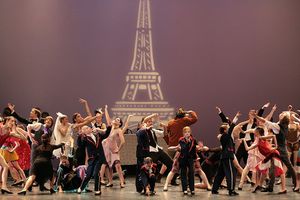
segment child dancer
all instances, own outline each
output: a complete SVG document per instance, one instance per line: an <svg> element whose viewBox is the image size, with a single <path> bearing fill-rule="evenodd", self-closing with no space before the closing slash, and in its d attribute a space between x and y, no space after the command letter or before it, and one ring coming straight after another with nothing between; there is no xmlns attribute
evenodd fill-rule
<svg viewBox="0 0 300 200"><path fill-rule="evenodd" d="M155 185L156 179L155 175L156 171L156 165L149 156L144 159L144 164L141 168L140 176L139 178L141 183L142 183L144 190L144 194L149 196L150 195L154 195L155 193L154 188L155 190Z"/></svg>
<svg viewBox="0 0 300 200"><path fill-rule="evenodd" d="M195 194L194 187L194 160L197 158L196 153L196 147L197 143L195 139L191 136L191 128L187 126L183 128L183 137L179 139L179 143L178 146L174 147L169 147L169 149L176 149L180 151L180 154L178 159L180 168L181 170L181 176L182 188L184 195L188 195L187 188L187 169L188 171L188 179L189 183L188 183L191 194L193 195Z"/></svg>

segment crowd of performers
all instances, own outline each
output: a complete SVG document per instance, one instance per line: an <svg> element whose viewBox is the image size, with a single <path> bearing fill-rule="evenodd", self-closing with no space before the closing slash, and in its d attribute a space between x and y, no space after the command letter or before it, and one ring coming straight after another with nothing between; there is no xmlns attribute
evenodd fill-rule
<svg viewBox="0 0 300 200"><path fill-rule="evenodd" d="M217 147L209 148L195 138L192 132L192 126L199 119L194 111L186 111L181 108L177 111L175 117L165 124L159 122L159 114L154 114L144 117L138 125L136 133L137 140L136 156L137 162L135 186L137 192L147 195L155 195L155 183L161 183L161 177L166 176L163 191L168 191L169 185L178 186L177 180L179 175L181 180L181 189L184 195L195 195L195 188L205 189L213 194L218 194L219 187L226 187L230 196L239 195L236 191L236 177L237 171L241 176L237 189L242 191L244 183L250 183L253 187L252 192L273 192L276 177L280 177L278 182L281 186L278 194L287 194L286 183L286 174L292 176L293 192L299 192L300 180L300 152L299 148L300 128L300 118L297 112L290 105L287 110L280 113L278 122L273 122L273 116L276 110L275 104L268 114L264 116L264 111L270 106L269 102L257 110L250 110L246 121L238 122L241 114L239 112L230 120L218 106L216 109L221 120L220 126L216 136L221 143ZM121 165L120 155L125 143L124 135L127 131L131 116L130 114L123 125L122 118L111 119L107 108L96 110L92 113L86 100L80 98L80 102L85 108L87 115L84 119L80 113L74 113L70 122L68 116L58 112L55 120L47 113L36 107L32 108L28 119L21 117L17 112L15 105L9 103L3 111L0 124L0 144L1 194L13 194L7 186L7 179L9 172L14 181L11 187L23 187L17 194L24 195L34 186L38 186L41 191L49 191L51 195L56 192L73 191L79 193L93 191L95 195L101 195L101 185L108 187L113 187L113 171L117 172L120 182L118 187L125 188L125 181ZM158 145L158 137L163 137L168 145L167 150ZM94 177L94 189L90 191L88 183ZM50 188L44 186L49 180ZM201 180L195 182L195 177ZM244 163L242 169L240 162Z"/></svg>

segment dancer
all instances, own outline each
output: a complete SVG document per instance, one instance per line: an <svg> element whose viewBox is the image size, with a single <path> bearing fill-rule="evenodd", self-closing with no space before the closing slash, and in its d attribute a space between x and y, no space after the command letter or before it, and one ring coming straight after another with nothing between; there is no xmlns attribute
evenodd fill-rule
<svg viewBox="0 0 300 200"><path fill-rule="evenodd" d="M60 158L60 163L59 167L57 171L57 178L55 187L59 192L77 190L82 185L84 178L86 174L86 166L84 165L78 167L73 170L73 166L69 161L67 156L62 155Z"/></svg>
<svg viewBox="0 0 300 200"><path fill-rule="evenodd" d="M80 194L82 190L84 190L92 177L94 175L95 183L94 187L95 195L101 195L101 188L99 184L99 174L101 166L102 165L103 165L105 160L102 159L103 156L104 158L104 154L101 148L103 147L99 144L102 142L101 138L100 133L93 134L93 131L91 127L84 125L81 129L82 134L85 136L84 141L84 145L87 153L88 159L88 163L87 172L83 182L80 188L78 188L77 193Z"/></svg>
<svg viewBox="0 0 300 200"><path fill-rule="evenodd" d="M273 163L275 170L272 170L271 173L274 173L274 176L280 176L281 178L281 191L277 193L279 194L283 194L287 193L287 191L285 187L285 176L281 162L279 152L276 150L277 146L277 141L275 136L271 135L265 136L264 129L260 127L257 127L254 132L255 136L259 139L249 147L248 146L245 139L243 139L243 142L245 146L248 151L256 148L257 147L259 151L265 158L258 163L256 167L262 174L258 183L254 191L253 190L254 193L262 188L262 184L266 177L267 173L271 166L271 162ZM272 138L274 142L275 146L273 149L272 145L266 140L270 138Z"/></svg>
<svg viewBox="0 0 300 200"><path fill-rule="evenodd" d="M0 146L2 146L9 137L14 137L19 138L23 140L26 140L26 137L23 137L25 136L19 133L23 131L21 129L17 127L14 131L13 128L15 126L16 122L15 118L10 116L10 117L5 117L3 125L0 125ZM12 192L8 190L7 185L7 179L9 166L1 154L0 156L0 164L2 168L2 178L1 193L4 194L12 194Z"/></svg>
<svg viewBox="0 0 300 200"><path fill-rule="evenodd" d="M24 188L17 194L22 195L26 195L26 191L31 187L34 181L35 181L41 186L53 177L53 169L51 161L53 150L63 147L64 145L63 143L58 145L51 145L50 142L50 138L47 134L43 134L41 138L42 142L42 144L37 147L36 150L36 157L32 166L31 173L28 179L25 184ZM53 188L53 183L54 182L50 181L50 194L55 193L55 192Z"/></svg>
<svg viewBox="0 0 300 200"><path fill-rule="evenodd" d="M109 167L111 175L112 175L112 169L113 165L114 165L119 176L120 182L120 187L123 188L125 187L124 182L124 177L122 171L120 159L120 152L125 142L124 135L125 131L127 130L130 119L133 116L131 115L128 116L124 126L125 127L121 128L123 124L122 120L120 118L116 118L113 120L110 118L107 105L105 107L105 111L106 121L108 126L111 126L111 130L109 135L106 139L102 141L104 152L106 158L107 164ZM111 182L106 186L110 187L114 184ZM120 141L120 145L116 144L118 139Z"/></svg>
<svg viewBox="0 0 300 200"><path fill-rule="evenodd" d="M227 188L229 191L229 195L231 196L238 195L238 193L234 191L235 187L236 172L233 167L233 163L235 148L232 136L232 132L234 128L239 116L240 116L240 112L238 112L235 116L229 128L229 125L222 125L220 128L220 135L221 133L220 141L222 146L222 150L221 154L220 163L213 185L212 190L212 194L218 194L218 190L224 177L225 176L226 176Z"/></svg>
<svg viewBox="0 0 300 200"><path fill-rule="evenodd" d="M179 141L179 145L175 147L176 149L180 151L179 159L179 163L181 171L181 174L182 190L185 196L186 195L188 194L187 190L187 186L188 185L191 193L193 195L195 194L194 187L194 161L196 158L196 147L197 143L195 139L191 136L191 130L189 126L183 128L183 136ZM188 168L188 183L187 185L187 170ZM170 149L172 148L171 146Z"/></svg>
<svg viewBox="0 0 300 200"><path fill-rule="evenodd" d="M254 113L253 116L259 121L267 127L267 129L272 129L272 130L276 137L278 146L277 150L279 151L280 155L280 159L290 171L292 176L294 187L293 186L293 191L297 191L299 188L299 184L297 181L295 169L293 167L289 159L288 160L288 155L286 147L286 142L285 135L286 135L288 131L288 127L290 119L290 114L287 112L282 112L279 116L279 122L277 123L273 123L261 117ZM268 192L273 192L273 188L275 180L274 171L273 173L274 168L273 166L270 170L270 181L268 187L261 191Z"/></svg>
<svg viewBox="0 0 300 200"><path fill-rule="evenodd" d="M139 179L144 191L143 193L148 196L156 195L155 194L155 184L156 180L155 176L156 170L156 165L149 156L144 159L144 164L141 168L140 172Z"/></svg>

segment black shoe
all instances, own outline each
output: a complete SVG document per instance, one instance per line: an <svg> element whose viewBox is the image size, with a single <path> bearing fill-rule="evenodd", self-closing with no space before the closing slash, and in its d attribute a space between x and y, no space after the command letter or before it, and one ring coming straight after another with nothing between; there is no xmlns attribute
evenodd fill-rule
<svg viewBox="0 0 300 200"><path fill-rule="evenodd" d="M25 182L22 180L20 181L15 182L10 186L18 186L23 184Z"/></svg>
<svg viewBox="0 0 300 200"><path fill-rule="evenodd" d="M214 194L219 194L219 192L214 190L212 190L211 193Z"/></svg>
<svg viewBox="0 0 300 200"><path fill-rule="evenodd" d="M17 193L19 195L24 195L25 197L26 193L26 190L23 190Z"/></svg>
<svg viewBox="0 0 300 200"><path fill-rule="evenodd" d="M191 191L191 195L195 195L195 191Z"/></svg>
<svg viewBox="0 0 300 200"><path fill-rule="evenodd" d="M43 185L40 185L39 189L41 190L39 191L49 191L51 190L47 188Z"/></svg>
<svg viewBox="0 0 300 200"><path fill-rule="evenodd" d="M260 191L263 192L273 192L273 189L271 188L264 188Z"/></svg>
<svg viewBox="0 0 300 200"><path fill-rule="evenodd" d="M150 196L152 196L156 194L156 192L154 191L150 191Z"/></svg>
<svg viewBox="0 0 300 200"><path fill-rule="evenodd" d="M238 190L241 191L242 191L242 187L238 187Z"/></svg>
<svg viewBox="0 0 300 200"><path fill-rule="evenodd" d="M109 183L105 186L108 187L113 187L113 184L111 183Z"/></svg>
<svg viewBox="0 0 300 200"><path fill-rule="evenodd" d="M174 186L178 186L179 184L175 181L171 181L171 185Z"/></svg>
<svg viewBox="0 0 300 200"><path fill-rule="evenodd" d="M33 186L31 186L33 185L29 186L28 191L31 192L32 192L32 190Z"/></svg>
<svg viewBox="0 0 300 200"><path fill-rule="evenodd" d="M5 189L1 189L1 193L4 194L14 194L10 191Z"/></svg>
<svg viewBox="0 0 300 200"><path fill-rule="evenodd" d="M299 187L298 189L294 188L293 187L293 192L299 192Z"/></svg>
<svg viewBox="0 0 300 200"><path fill-rule="evenodd" d="M251 192L254 193L255 193L259 190L261 190L261 187L260 186L256 186L256 188Z"/></svg>
<svg viewBox="0 0 300 200"><path fill-rule="evenodd" d="M50 190L50 194L56 193L55 192L55 191L52 187Z"/></svg>
<svg viewBox="0 0 300 200"><path fill-rule="evenodd" d="M280 195L281 194L286 194L287 192L287 190L286 190L276 193Z"/></svg>
<svg viewBox="0 0 300 200"><path fill-rule="evenodd" d="M229 196L235 196L240 194L238 193L233 190L234 191L229 191Z"/></svg>
<svg viewBox="0 0 300 200"><path fill-rule="evenodd" d="M184 195L188 195L188 192L186 191L183 192Z"/></svg>

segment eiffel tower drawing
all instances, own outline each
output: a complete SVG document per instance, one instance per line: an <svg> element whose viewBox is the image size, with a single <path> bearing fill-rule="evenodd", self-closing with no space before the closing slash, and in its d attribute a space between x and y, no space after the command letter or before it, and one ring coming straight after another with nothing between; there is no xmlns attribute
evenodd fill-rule
<svg viewBox="0 0 300 200"><path fill-rule="evenodd" d="M137 26L133 59L130 71L126 77L126 86L122 96L121 101L117 101L112 109L113 115L123 118L130 114L134 114L132 121L128 127L134 129L137 127L137 123L141 121L142 117L144 117L154 113L158 113L162 122L171 119L174 115L174 110L164 98L163 94L160 87L161 77L155 69L153 56L152 39L151 29L152 31L151 23L150 0L140 0L139 4Z"/></svg>

